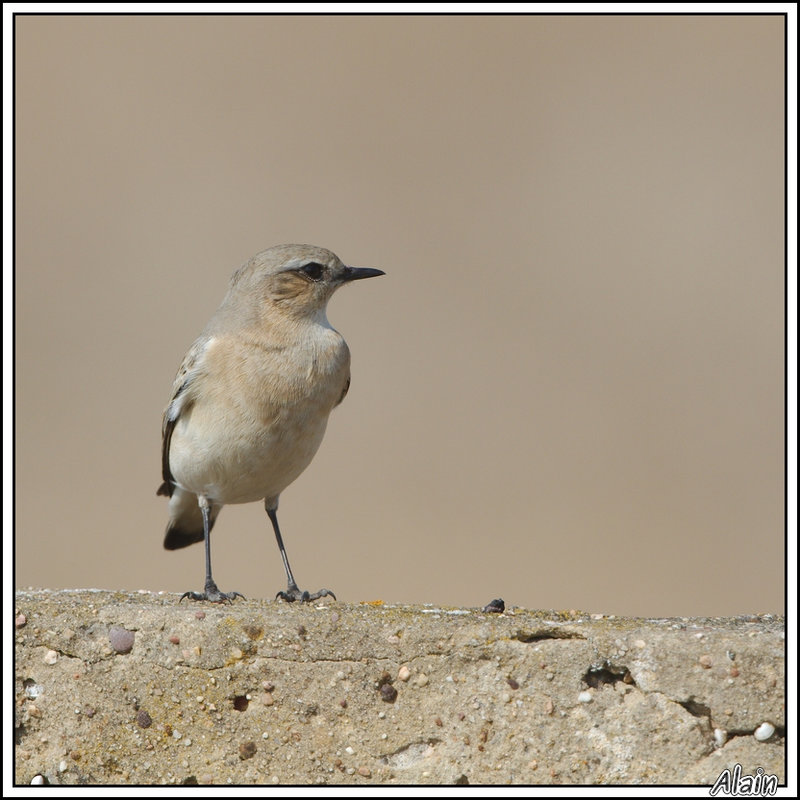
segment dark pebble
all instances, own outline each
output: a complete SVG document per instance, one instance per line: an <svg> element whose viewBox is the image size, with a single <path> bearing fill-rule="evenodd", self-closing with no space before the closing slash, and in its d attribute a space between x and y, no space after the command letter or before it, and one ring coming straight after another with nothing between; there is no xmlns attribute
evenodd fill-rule
<svg viewBox="0 0 800 800"><path fill-rule="evenodd" d="M381 686L380 689L381 699L385 702L390 703L394 703L397 697L398 693L396 689L390 684L386 683Z"/></svg>
<svg viewBox="0 0 800 800"><path fill-rule="evenodd" d="M391 682L392 678L388 671L384 671L381 675L378 680L378 688L382 687L386 684Z"/></svg>
<svg viewBox="0 0 800 800"><path fill-rule="evenodd" d="M149 714L145 710L140 710L136 716L136 721L138 725L142 728L149 728L152 724L152 720Z"/></svg>
<svg viewBox="0 0 800 800"><path fill-rule="evenodd" d="M250 741L240 744L239 749L239 753L240 759L245 760L253 757L257 751L256 742Z"/></svg>
<svg viewBox="0 0 800 800"><path fill-rule="evenodd" d="M498 598L493 600L481 610L485 613L501 613L505 610L505 606L504 602L502 598Z"/></svg>

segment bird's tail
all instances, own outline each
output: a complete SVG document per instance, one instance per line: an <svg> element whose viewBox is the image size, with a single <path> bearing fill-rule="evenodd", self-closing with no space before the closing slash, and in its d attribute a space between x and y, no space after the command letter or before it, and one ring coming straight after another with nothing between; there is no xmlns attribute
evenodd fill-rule
<svg viewBox="0 0 800 800"><path fill-rule="evenodd" d="M203 520L197 496L180 488L175 485L169 503L169 519L164 540L164 548L170 550L179 549L204 540ZM212 505L210 510L209 529L213 528L214 523L221 507Z"/></svg>

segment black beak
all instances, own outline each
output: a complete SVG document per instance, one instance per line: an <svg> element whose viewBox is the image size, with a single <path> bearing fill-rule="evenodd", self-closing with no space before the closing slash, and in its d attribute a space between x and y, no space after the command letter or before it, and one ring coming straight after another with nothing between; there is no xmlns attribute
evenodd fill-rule
<svg viewBox="0 0 800 800"><path fill-rule="evenodd" d="M379 276L386 274L382 270L371 268L346 267L343 274L341 280L345 282Z"/></svg>

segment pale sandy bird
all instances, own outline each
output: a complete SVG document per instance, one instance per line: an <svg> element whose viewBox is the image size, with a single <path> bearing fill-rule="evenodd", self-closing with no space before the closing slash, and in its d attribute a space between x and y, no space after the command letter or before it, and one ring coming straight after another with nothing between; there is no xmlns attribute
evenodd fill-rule
<svg viewBox="0 0 800 800"><path fill-rule="evenodd" d="M205 544L206 585L202 593L186 592L182 597L221 602L241 596L238 592L221 593L211 575L210 532L222 505L264 500L287 574L288 588L277 596L289 601L307 601L334 594L325 588L312 594L299 589L291 571L276 517L280 493L304 471L319 448L331 410L343 400L350 383L350 352L342 336L328 324L326 305L336 289L347 282L385 274L379 269L348 267L329 250L307 245L281 245L257 254L234 273L222 304L187 353L175 379L171 398L163 417L162 484L157 493L169 496L169 519L164 542L165 549L178 549L203 540Z"/></svg>

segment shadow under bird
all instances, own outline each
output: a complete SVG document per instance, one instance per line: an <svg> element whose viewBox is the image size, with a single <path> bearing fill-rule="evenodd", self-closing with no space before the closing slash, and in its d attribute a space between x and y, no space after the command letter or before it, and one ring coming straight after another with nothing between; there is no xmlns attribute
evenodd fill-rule
<svg viewBox="0 0 800 800"><path fill-rule="evenodd" d="M325 588L313 593L299 589L291 570L277 520L278 496L309 465L322 441L330 412L344 399L350 385L350 353L344 338L327 322L326 305L337 288L349 282L386 274L379 269L347 267L336 255L325 249L308 245L280 245L257 254L234 273L223 302L186 355L174 381L171 399L163 415L162 482L157 494L169 496L169 519L163 546L171 551L204 540L206 577L204 592L186 592L180 597L217 602L231 601L242 594L221 592L212 577L210 535L222 505L263 500L274 531L287 577L288 589L277 594L286 601L308 601L334 593Z"/></svg>

